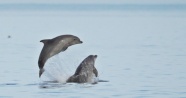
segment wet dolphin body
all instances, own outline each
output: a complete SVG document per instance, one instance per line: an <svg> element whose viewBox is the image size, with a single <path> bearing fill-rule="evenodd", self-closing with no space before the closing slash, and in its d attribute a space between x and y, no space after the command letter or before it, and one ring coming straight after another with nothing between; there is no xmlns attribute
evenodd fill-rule
<svg viewBox="0 0 186 98"><path fill-rule="evenodd" d="M77 44L81 44L82 42L79 38L73 35L60 35L62 36L58 36L52 39L46 39L39 41L44 43L44 45L39 57L38 64L40 70L39 73L39 77L41 76L44 71L43 66L44 68L44 65L49 58L61 52L61 51L65 51L69 46Z"/></svg>
<svg viewBox="0 0 186 98"><path fill-rule="evenodd" d="M96 77L98 76L98 72L94 65L95 63L95 61L97 57L97 55L90 55L82 61L76 70L74 75L72 75L69 79L68 78L66 82L70 82L81 83L92 83L93 78L96 76Z"/></svg>

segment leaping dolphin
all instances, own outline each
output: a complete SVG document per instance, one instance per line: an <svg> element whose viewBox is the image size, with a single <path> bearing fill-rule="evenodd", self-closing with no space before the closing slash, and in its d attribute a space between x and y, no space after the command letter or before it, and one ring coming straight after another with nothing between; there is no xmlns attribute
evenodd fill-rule
<svg viewBox="0 0 186 98"><path fill-rule="evenodd" d="M77 44L79 44L83 43L77 36L71 35L62 35L58 36L52 39L44 39L39 42L45 43L44 44L44 45L41 52L39 57L38 64L40 70L39 71L39 77L41 76L44 71L44 65L49 58L63 51L64 51L70 46Z"/></svg>

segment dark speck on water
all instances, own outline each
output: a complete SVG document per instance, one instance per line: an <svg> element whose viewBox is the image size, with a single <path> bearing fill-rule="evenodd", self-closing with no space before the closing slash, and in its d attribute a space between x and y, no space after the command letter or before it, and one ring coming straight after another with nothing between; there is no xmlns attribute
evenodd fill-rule
<svg viewBox="0 0 186 98"><path fill-rule="evenodd" d="M9 36L8 34L7 38L11 38L10 34Z"/></svg>

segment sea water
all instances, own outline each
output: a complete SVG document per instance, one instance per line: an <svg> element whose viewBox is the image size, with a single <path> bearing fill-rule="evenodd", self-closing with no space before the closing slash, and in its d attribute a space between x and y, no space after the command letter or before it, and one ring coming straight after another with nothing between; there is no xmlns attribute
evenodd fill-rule
<svg viewBox="0 0 186 98"><path fill-rule="evenodd" d="M0 98L31 98L35 97L44 98L60 98L64 97L71 98L96 98L94 97L103 98L115 97L122 98L186 98L186 64L185 66L186 56L186 5L182 4L174 4L160 5L156 4L152 5L144 4L140 5L124 4L115 5L111 4L42 4L1 4L0 7L0 76ZM65 34L70 34L78 36L84 43L69 47L66 51L59 54L48 60L45 66L46 71L40 80L39 75L39 70L37 62L41 50L44 45L38 41L43 39L52 38ZM108 82L100 82L97 84L87 84L63 83L66 78L74 73L76 68L84 58L91 54L98 55L95 65L99 73L99 79L110 81ZM63 81L63 82L57 83L43 82L44 79Z"/></svg>

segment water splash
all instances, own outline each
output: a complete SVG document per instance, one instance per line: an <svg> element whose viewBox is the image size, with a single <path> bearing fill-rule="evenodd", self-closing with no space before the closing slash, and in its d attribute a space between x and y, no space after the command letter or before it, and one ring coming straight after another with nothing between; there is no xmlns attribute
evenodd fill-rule
<svg viewBox="0 0 186 98"><path fill-rule="evenodd" d="M49 59L44 67L45 71L41 78L43 82L44 81L53 81L53 82L55 81L61 83L66 83L66 80L72 75L73 75L78 65L78 64L77 60L72 59L72 56L68 56L68 55L61 57L58 55L55 56Z"/></svg>

